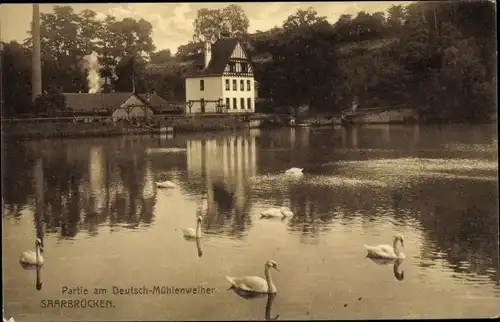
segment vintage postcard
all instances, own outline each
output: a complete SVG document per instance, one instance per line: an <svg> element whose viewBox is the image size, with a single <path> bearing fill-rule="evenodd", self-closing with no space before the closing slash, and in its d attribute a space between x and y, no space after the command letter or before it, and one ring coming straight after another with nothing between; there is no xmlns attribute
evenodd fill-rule
<svg viewBox="0 0 500 322"><path fill-rule="evenodd" d="M289 2L2 4L0 8L1 59L2 235L3 322L95 321L155 321L485 318L500 316L496 38L496 4L491 1Z"/></svg>

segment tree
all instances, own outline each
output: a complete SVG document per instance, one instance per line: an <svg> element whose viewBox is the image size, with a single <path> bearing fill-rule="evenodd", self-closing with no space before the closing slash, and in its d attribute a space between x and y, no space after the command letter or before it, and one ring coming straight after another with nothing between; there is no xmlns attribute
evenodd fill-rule
<svg viewBox="0 0 500 322"><path fill-rule="evenodd" d="M42 59L42 77L44 89L47 89L47 85L53 83L66 92L74 92L80 90L86 86L85 76L80 64L80 62L85 53L85 43L84 38L80 36L80 25L81 19L70 6L54 6L53 13L41 14L40 33L40 39ZM26 41L26 45L31 46L31 30L27 31L30 36ZM88 18L90 11L86 13Z"/></svg>
<svg viewBox="0 0 500 322"><path fill-rule="evenodd" d="M354 30L352 25L353 23L352 19L352 15L347 14L342 14L334 25L334 29L336 33L337 33L339 37L339 41L351 40L350 39Z"/></svg>
<svg viewBox="0 0 500 322"><path fill-rule="evenodd" d="M98 48L96 42L100 26L100 22L96 20L96 13L91 10L87 9L82 11L78 17L79 25L80 30L79 31L83 44L82 52L86 55L90 54Z"/></svg>
<svg viewBox="0 0 500 322"><path fill-rule="evenodd" d="M172 60L172 55L169 49L165 49L157 52L151 53L150 58L150 63L155 64L162 64L168 62Z"/></svg>
<svg viewBox="0 0 500 322"><path fill-rule="evenodd" d="M399 31L404 23L405 15L404 7L401 5L392 5L388 10L388 16L387 20L388 26L394 30L395 31Z"/></svg>
<svg viewBox="0 0 500 322"><path fill-rule="evenodd" d="M303 104L307 105L318 110L325 103L331 100L337 71L336 52L337 37L335 35L333 27L327 22L325 17L321 17L310 7L308 10L297 10L296 14L289 16L283 24L284 33L275 39L264 39L255 45L258 51L266 50L272 54L275 66L274 71L265 71L264 75L258 77L261 84L261 91L272 97L276 104L296 108Z"/></svg>
<svg viewBox="0 0 500 322"><path fill-rule="evenodd" d="M290 15L287 19L283 24L283 28L286 30L291 30L302 27L310 26L321 23L328 23L325 16L318 16L317 11L310 7L306 10L298 9L294 15Z"/></svg>
<svg viewBox="0 0 500 322"><path fill-rule="evenodd" d="M213 43L223 36L236 37L240 38L247 34L247 32L249 25L249 20L244 11L240 6L232 4L222 9L207 9L205 8L198 10L196 19L193 24L194 28L193 41L208 41Z"/></svg>
<svg viewBox="0 0 500 322"><path fill-rule="evenodd" d="M49 91L51 92L46 92L37 97L34 102L35 108L36 113L38 114L50 116L56 116L60 113L67 111L66 102L66 98L62 93L55 91Z"/></svg>
<svg viewBox="0 0 500 322"><path fill-rule="evenodd" d="M221 13L223 18L223 27L222 32L227 35L231 37L235 37L240 38L246 35L249 27L249 20L244 11L239 5L232 4L224 8L223 8Z"/></svg>
<svg viewBox="0 0 500 322"><path fill-rule="evenodd" d="M31 51L17 42L13 41L9 43L1 43L1 67L2 83L2 115L7 117L30 112L32 106L31 97L32 90L31 85Z"/></svg>

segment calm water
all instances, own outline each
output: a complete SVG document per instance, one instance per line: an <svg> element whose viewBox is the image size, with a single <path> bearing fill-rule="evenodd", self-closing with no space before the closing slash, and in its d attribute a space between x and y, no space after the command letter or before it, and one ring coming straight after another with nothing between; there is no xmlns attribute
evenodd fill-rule
<svg viewBox="0 0 500 322"><path fill-rule="evenodd" d="M299 319L494 317L499 314L498 199L496 126L405 127L393 126L366 126L349 129L285 129L270 131L254 130L236 134L212 134L90 139L73 139L24 142L3 142L3 250L2 254L5 316L20 321L181 320L250 320L270 318ZM271 259L278 263L281 272L271 272L279 294L271 298L244 299L229 289L224 276L264 275L264 262ZM375 262L367 258L363 244L390 243L397 232L404 235L406 260L395 264ZM123 288L163 286L174 287L213 287L214 295L112 295L113 285ZM41 291L36 288L37 270L23 270L19 263L20 252L34 249L36 235L43 237L45 263L38 276L42 283ZM42 300L79 299L83 298L112 300L113 308L42 308ZM268 207L288 206L296 215L285 220L260 219L259 213ZM196 226L196 214L203 214L203 236L199 243L186 241L178 229ZM62 294L63 286L89 288L88 296ZM305 168L303 178L291 178L284 175L285 170L293 166ZM157 189L154 182L170 180L179 185L177 189ZM108 295L93 295L94 288L107 288ZM208 200L208 210L201 207Z"/></svg>

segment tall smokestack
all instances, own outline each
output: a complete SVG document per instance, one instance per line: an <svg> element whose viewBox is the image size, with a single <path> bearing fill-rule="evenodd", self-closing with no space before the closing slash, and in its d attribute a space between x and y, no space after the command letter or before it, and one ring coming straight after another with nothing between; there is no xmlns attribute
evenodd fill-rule
<svg viewBox="0 0 500 322"><path fill-rule="evenodd" d="M33 4L32 30L32 87L32 97L33 103L36 97L42 93L42 86L41 63L40 36L40 25L39 4Z"/></svg>

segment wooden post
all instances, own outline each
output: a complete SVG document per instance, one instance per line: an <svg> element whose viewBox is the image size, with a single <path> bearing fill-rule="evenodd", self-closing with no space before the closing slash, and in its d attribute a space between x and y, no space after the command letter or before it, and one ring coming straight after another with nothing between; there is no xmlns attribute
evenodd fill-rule
<svg viewBox="0 0 500 322"><path fill-rule="evenodd" d="M194 103L194 102L190 100L186 102L186 104L189 109L189 114L192 114L192 106Z"/></svg>

